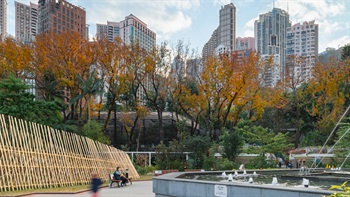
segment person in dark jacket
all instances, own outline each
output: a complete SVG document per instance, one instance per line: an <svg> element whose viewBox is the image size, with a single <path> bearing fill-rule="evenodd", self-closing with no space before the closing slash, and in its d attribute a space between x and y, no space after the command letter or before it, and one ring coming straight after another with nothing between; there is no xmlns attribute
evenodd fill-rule
<svg viewBox="0 0 350 197"><path fill-rule="evenodd" d="M102 183L102 181L98 176L97 174L94 174L92 179L91 182L91 190L93 194L93 196L91 197L98 197L98 193L99 187Z"/></svg>
<svg viewBox="0 0 350 197"><path fill-rule="evenodd" d="M121 168L119 167L117 167L115 172L114 173L114 179L118 180L122 180L121 186L126 186L126 184L128 181L125 177L123 173L121 173L119 169Z"/></svg>

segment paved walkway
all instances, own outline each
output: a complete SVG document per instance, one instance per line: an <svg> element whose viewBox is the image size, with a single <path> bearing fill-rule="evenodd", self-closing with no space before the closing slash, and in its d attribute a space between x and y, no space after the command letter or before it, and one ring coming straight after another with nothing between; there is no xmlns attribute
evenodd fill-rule
<svg viewBox="0 0 350 197"><path fill-rule="evenodd" d="M107 187L100 189L99 193L99 197L116 197L114 196L123 197L154 197L155 195L152 191L152 181L136 181L138 182L133 182L133 185L129 185L125 187L119 187L121 188L115 187L111 188ZM30 195L30 197L90 197L93 195L89 192L82 192L84 193L76 194L44 194Z"/></svg>

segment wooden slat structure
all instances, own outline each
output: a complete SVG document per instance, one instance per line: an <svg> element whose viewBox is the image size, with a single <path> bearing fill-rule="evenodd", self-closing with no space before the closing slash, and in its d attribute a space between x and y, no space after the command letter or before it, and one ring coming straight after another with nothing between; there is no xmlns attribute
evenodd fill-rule
<svg viewBox="0 0 350 197"><path fill-rule="evenodd" d="M123 170L128 169L129 177L135 179L140 178L132 163L128 155L124 152L115 148L76 134L54 129L50 127L0 114L0 191L8 191L45 188L71 186L85 184L90 184L91 178L93 174L97 174L105 180L108 180L108 174L116 169L117 165Z"/></svg>

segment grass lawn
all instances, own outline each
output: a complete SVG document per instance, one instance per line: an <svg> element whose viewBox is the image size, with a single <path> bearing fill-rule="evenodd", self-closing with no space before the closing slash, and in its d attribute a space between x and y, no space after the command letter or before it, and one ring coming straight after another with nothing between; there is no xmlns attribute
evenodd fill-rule
<svg viewBox="0 0 350 197"><path fill-rule="evenodd" d="M14 196L27 194L34 193L74 193L88 190L89 188L90 190L90 185L80 185L78 186L66 187L54 188L40 189L36 189L20 191L14 191L0 192L0 196ZM151 179L155 176L151 175L140 175L140 179L134 180L132 181L138 181L153 180ZM108 182L106 183L104 183L103 186L108 186Z"/></svg>

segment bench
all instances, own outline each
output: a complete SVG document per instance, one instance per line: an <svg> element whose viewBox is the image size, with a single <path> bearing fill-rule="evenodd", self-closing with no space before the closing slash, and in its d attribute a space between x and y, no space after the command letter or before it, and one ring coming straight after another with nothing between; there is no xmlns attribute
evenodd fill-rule
<svg viewBox="0 0 350 197"><path fill-rule="evenodd" d="M122 182L122 180L120 179L114 179L114 177L113 173L110 173L109 176L110 183L109 186L111 189L113 185L113 183L117 183L118 188L119 187L121 186L122 187L127 185L118 184ZM131 178L127 178L128 182L132 185L132 181Z"/></svg>

